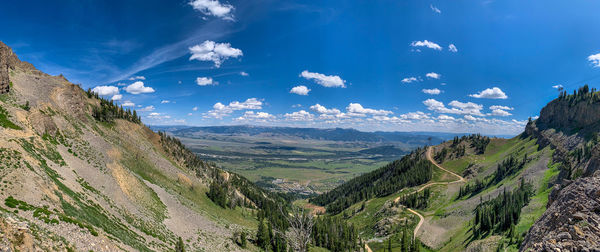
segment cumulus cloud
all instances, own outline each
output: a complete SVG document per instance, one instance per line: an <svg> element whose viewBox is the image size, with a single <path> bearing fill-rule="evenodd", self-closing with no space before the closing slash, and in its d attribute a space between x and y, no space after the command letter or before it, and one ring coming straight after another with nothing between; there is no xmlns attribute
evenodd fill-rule
<svg viewBox="0 0 600 252"><path fill-rule="evenodd" d="M412 47L426 47L431 49L438 50L438 51L442 50L442 47L438 45L439 44L426 40L422 40L424 41L413 41L411 44Z"/></svg>
<svg viewBox="0 0 600 252"><path fill-rule="evenodd" d="M457 47L453 44L449 44L448 49L449 51L454 53L458 52L458 51Z"/></svg>
<svg viewBox="0 0 600 252"><path fill-rule="evenodd" d="M477 98L498 99L507 99L508 97L501 89L497 87L492 87L494 88L489 88L482 91L476 94L471 94L468 96L472 97Z"/></svg>
<svg viewBox="0 0 600 252"><path fill-rule="evenodd" d="M152 119L158 120L169 119L172 117L161 113L153 112L149 114L145 117Z"/></svg>
<svg viewBox="0 0 600 252"><path fill-rule="evenodd" d="M243 116L239 117L234 120L239 121L245 121L250 120L261 121L265 121L273 119L275 119L275 116L266 112L262 112L246 111Z"/></svg>
<svg viewBox="0 0 600 252"><path fill-rule="evenodd" d="M305 70L299 75L302 77L309 80L313 80L318 84L325 87L338 87L345 88L345 80L341 79L341 77L334 75L326 75L319 73L315 73Z"/></svg>
<svg viewBox="0 0 600 252"><path fill-rule="evenodd" d="M411 112L404 114L400 115L401 120L402 119L411 120L419 120L428 119L431 117L425 113L420 111L415 111L417 112Z"/></svg>
<svg viewBox="0 0 600 252"><path fill-rule="evenodd" d="M193 111L197 111L198 109L198 107L196 106L192 108Z"/></svg>
<svg viewBox="0 0 600 252"><path fill-rule="evenodd" d="M384 115L393 114L393 112L385 110L379 110L367 108L364 108L361 104L357 103L350 103L347 107L346 109L348 113L355 114L363 115L367 114L376 115Z"/></svg>
<svg viewBox="0 0 600 252"><path fill-rule="evenodd" d="M472 115L483 116L483 112L482 114L481 111L483 109L483 105L477 104L470 102L463 103L455 100L449 103L450 108L446 107L443 103L434 99L428 99L424 101L423 100L423 104L427 106L428 110L434 111L439 113L458 114L467 114Z"/></svg>
<svg viewBox="0 0 600 252"><path fill-rule="evenodd" d="M588 61L590 61L593 66L596 67L600 67L600 53L596 54L594 54L587 57Z"/></svg>
<svg viewBox="0 0 600 252"><path fill-rule="evenodd" d="M93 88L92 91L93 92L101 96L111 96L115 95L119 93L119 91L118 87L114 86L97 86Z"/></svg>
<svg viewBox="0 0 600 252"><path fill-rule="evenodd" d="M304 110L300 110L292 113L287 113L283 116L288 120L293 121L311 121L314 119L314 115Z"/></svg>
<svg viewBox="0 0 600 252"><path fill-rule="evenodd" d="M135 105L133 102L129 101L124 101L121 105L124 107L134 107Z"/></svg>
<svg viewBox="0 0 600 252"><path fill-rule="evenodd" d="M115 94L117 95L113 95L111 99L111 100L116 101L117 101L121 100L123 96L120 94Z"/></svg>
<svg viewBox="0 0 600 252"><path fill-rule="evenodd" d="M293 87L290 91L290 93L299 94L297 95L302 95L306 96L311 90L306 87L307 86L301 85L299 86Z"/></svg>
<svg viewBox="0 0 600 252"><path fill-rule="evenodd" d="M241 76L248 76L250 75L246 72L242 71L240 73Z"/></svg>
<svg viewBox="0 0 600 252"><path fill-rule="evenodd" d="M162 99L161 104L164 104L171 103L171 101L167 100L163 100Z"/></svg>
<svg viewBox="0 0 600 252"><path fill-rule="evenodd" d="M433 12L440 14L441 12L441 10L431 4L430 7Z"/></svg>
<svg viewBox="0 0 600 252"><path fill-rule="evenodd" d="M218 102L213 105L213 109L205 113L204 117L209 118L214 118L221 119L229 115L235 111L240 110L255 110L262 109L263 102L255 98L250 98L243 102L235 101L230 102L229 105L225 105L219 102Z"/></svg>
<svg viewBox="0 0 600 252"><path fill-rule="evenodd" d="M402 78L401 82L406 83L410 83L420 81L415 77L407 77L403 79Z"/></svg>
<svg viewBox="0 0 600 252"><path fill-rule="evenodd" d="M551 88L558 89L563 89L564 88L563 85L558 84L558 85L551 86L553 87Z"/></svg>
<svg viewBox="0 0 600 252"><path fill-rule="evenodd" d="M217 43L213 41L207 40L202 43L189 48L190 53L192 54L189 60L212 61L217 68L221 67L222 62L230 58L235 58L243 56L243 52L239 49L231 47L231 44L227 43Z"/></svg>
<svg viewBox="0 0 600 252"><path fill-rule="evenodd" d="M145 112L150 112L155 110L155 107L151 105L138 110L138 111Z"/></svg>
<svg viewBox="0 0 600 252"><path fill-rule="evenodd" d="M154 89L150 87L146 87L142 81L137 81L124 88L125 91L131 94L135 94L152 93L156 91Z"/></svg>
<svg viewBox="0 0 600 252"><path fill-rule="evenodd" d="M133 76L131 77L127 80L132 80L130 81L137 80L145 80L147 79L143 76Z"/></svg>
<svg viewBox="0 0 600 252"><path fill-rule="evenodd" d="M234 16L232 12L235 8L229 4L223 4L216 0L194 0L189 2L189 3L195 10L199 11L205 15L214 16L225 20L229 20L233 21Z"/></svg>
<svg viewBox="0 0 600 252"><path fill-rule="evenodd" d="M505 110L514 110L514 108L512 107L497 105L493 105L489 107L492 110L498 109Z"/></svg>
<svg viewBox="0 0 600 252"><path fill-rule="evenodd" d="M213 82L213 79L210 77L197 77L196 82L197 85L201 86L214 85L218 85L218 83L217 82Z"/></svg>
<svg viewBox="0 0 600 252"><path fill-rule="evenodd" d="M437 95L441 93L441 90L437 88L432 88L434 89L422 89L422 92L428 94L433 95Z"/></svg>
<svg viewBox="0 0 600 252"><path fill-rule="evenodd" d="M501 109L493 109L491 115L494 116L508 116L513 115L509 112Z"/></svg>
<svg viewBox="0 0 600 252"><path fill-rule="evenodd" d="M427 73L426 76L428 78L434 79L438 79L442 76L440 74L433 72L429 72L431 73Z"/></svg>
<svg viewBox="0 0 600 252"><path fill-rule="evenodd" d="M341 112L339 109L333 108L329 109L319 104L316 104L312 106L311 105L310 109L320 114L329 114L334 115L341 114Z"/></svg>

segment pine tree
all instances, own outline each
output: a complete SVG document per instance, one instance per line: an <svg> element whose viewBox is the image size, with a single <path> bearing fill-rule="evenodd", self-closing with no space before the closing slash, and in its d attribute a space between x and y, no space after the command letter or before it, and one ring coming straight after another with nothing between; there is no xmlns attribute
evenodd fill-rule
<svg viewBox="0 0 600 252"><path fill-rule="evenodd" d="M175 251L178 252L185 252L185 246L183 241L181 237L179 237L177 242L176 244Z"/></svg>
<svg viewBox="0 0 600 252"><path fill-rule="evenodd" d="M246 248L247 247L247 243L246 234L243 230L240 234L240 245L242 248Z"/></svg>

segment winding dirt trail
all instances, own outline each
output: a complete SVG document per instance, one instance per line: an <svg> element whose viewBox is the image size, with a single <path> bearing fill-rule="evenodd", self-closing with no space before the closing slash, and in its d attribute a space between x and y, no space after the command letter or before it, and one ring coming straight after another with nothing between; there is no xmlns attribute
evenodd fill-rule
<svg viewBox="0 0 600 252"><path fill-rule="evenodd" d="M371 248L369 247L367 243L365 243L365 248L367 252L372 252Z"/></svg>
<svg viewBox="0 0 600 252"><path fill-rule="evenodd" d="M435 185L448 185L450 184L468 182L465 178L451 171L444 168L435 161L432 157L433 147L430 146L426 153L426 158L433 164L440 169L457 177L458 180L450 182L431 182L424 185L417 190L408 195L415 193L420 192L426 188ZM413 231L413 237L417 238L417 234L424 221L424 217L416 211L407 207L407 210L416 215L421 219ZM400 196L393 201L397 203L400 199Z"/></svg>

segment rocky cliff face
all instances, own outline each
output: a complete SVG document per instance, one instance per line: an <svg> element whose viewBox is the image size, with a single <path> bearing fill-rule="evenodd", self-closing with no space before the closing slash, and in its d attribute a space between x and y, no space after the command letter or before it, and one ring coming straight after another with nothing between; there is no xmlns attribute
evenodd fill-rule
<svg viewBox="0 0 600 252"><path fill-rule="evenodd" d="M600 251L600 178L595 177L578 179L560 191L558 195L551 205L531 229L524 242L520 251Z"/></svg>
<svg viewBox="0 0 600 252"><path fill-rule="evenodd" d="M0 94L8 93L10 90L10 84L11 82L9 78L9 70L14 70L15 68L19 68L23 70L36 70L30 63L20 61L18 57L12 50L12 49L5 44L0 40Z"/></svg>

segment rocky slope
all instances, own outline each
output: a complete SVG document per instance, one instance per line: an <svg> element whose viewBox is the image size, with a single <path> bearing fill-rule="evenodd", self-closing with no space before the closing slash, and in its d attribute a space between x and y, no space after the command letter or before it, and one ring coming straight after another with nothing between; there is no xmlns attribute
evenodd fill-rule
<svg viewBox="0 0 600 252"><path fill-rule="evenodd" d="M112 107L60 76L51 76L38 71L30 64L20 61L10 48L0 42L0 205L0 250L38 251L42 250L73 251L166 251L174 249L178 237L182 237L188 250L242 250L231 239L233 233L242 230L249 232L257 226L252 216L256 202L247 202L247 207L224 209L216 205L206 197L207 185L213 180L227 181L238 175L228 173L200 160L195 160L182 146L174 146L161 135L154 133L124 110ZM96 114L100 109L112 109L120 117L107 121L99 120ZM237 197L244 201L250 200L236 190ZM263 195L259 190L249 185L250 190L258 190L256 195Z"/></svg>
<svg viewBox="0 0 600 252"><path fill-rule="evenodd" d="M555 149L552 161L560 165L560 173L556 181L548 202L548 208L542 217L533 225L521 247L522 251L592 251L600 249L600 149L598 134L600 127L600 93L594 89L590 90L587 85L570 95L563 93L541 110L540 117L536 120L528 123L524 135L534 136L541 145L548 145Z"/></svg>
<svg viewBox="0 0 600 252"><path fill-rule="evenodd" d="M561 190L547 210L531 229L523 244L522 250L547 251L596 251L600 250L600 178L594 177L588 178L580 178Z"/></svg>

